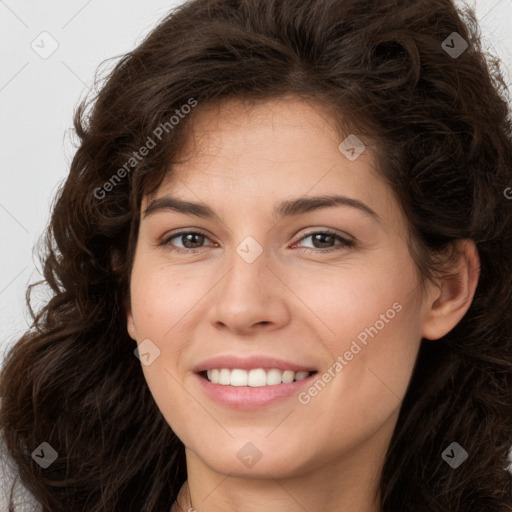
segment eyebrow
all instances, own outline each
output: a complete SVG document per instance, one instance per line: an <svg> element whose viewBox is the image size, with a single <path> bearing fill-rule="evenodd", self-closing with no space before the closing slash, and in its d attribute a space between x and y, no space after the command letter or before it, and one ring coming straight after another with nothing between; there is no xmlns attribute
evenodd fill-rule
<svg viewBox="0 0 512 512"><path fill-rule="evenodd" d="M296 216L316 210L338 206L350 207L359 210L375 220L382 222L382 220L376 212L364 203L356 199L340 195L324 195L320 196L305 196L290 200L287 200L274 207L273 216L276 220L285 217ZM169 195L159 198L151 200L145 209L143 215L144 218L149 216L158 212L171 210L179 213L191 215L209 219L217 217L214 211L208 206L204 204L185 200Z"/></svg>

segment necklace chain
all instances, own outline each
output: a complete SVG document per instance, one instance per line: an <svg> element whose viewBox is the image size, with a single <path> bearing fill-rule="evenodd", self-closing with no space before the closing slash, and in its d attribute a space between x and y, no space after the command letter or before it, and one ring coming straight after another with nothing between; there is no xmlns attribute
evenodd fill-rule
<svg viewBox="0 0 512 512"><path fill-rule="evenodd" d="M190 489L188 485L188 481L184 482L184 487L186 487L188 498L188 503L189 507L184 511L184 510L181 505L181 504L178 503L178 499L176 502L177 507L180 512L195 512L199 512L193 507L191 499ZM178 493L181 494L181 493L182 492Z"/></svg>
<svg viewBox="0 0 512 512"><path fill-rule="evenodd" d="M197 512L197 510L193 507L191 499L190 488L187 481L187 488L189 500L189 504L190 506L187 512Z"/></svg>

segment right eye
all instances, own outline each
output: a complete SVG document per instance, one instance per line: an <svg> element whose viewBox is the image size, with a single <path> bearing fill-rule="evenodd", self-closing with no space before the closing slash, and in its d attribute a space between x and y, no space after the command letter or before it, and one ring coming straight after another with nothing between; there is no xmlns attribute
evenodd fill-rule
<svg viewBox="0 0 512 512"><path fill-rule="evenodd" d="M159 244L171 251L179 253L194 253L203 248L203 243L205 239L209 240L206 234L199 231L180 231L164 238ZM177 239L181 239L182 247L177 246L170 241ZM199 243L199 247L190 247L190 245L195 245Z"/></svg>

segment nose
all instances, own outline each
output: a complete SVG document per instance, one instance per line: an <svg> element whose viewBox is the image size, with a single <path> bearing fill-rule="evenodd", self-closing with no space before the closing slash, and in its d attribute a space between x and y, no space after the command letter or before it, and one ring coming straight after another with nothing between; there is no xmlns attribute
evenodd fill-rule
<svg viewBox="0 0 512 512"><path fill-rule="evenodd" d="M269 262L265 251L254 261L248 262L234 250L229 262L230 268L215 288L216 293L212 294L213 307L209 309L209 320L218 329L230 330L233 334L244 335L262 331L260 329L272 330L283 328L290 320L290 311L286 299L290 293L276 271L269 266Z"/></svg>

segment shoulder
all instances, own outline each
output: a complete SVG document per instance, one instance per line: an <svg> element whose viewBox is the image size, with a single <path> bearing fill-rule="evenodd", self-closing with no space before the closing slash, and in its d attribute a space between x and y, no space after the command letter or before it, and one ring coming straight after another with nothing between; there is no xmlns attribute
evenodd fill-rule
<svg viewBox="0 0 512 512"><path fill-rule="evenodd" d="M15 463L8 454L4 443L2 434L0 432L0 511L5 512L10 511L9 504L12 490L12 498L14 506L13 512L41 512L42 508L37 502L31 493L21 484Z"/></svg>

